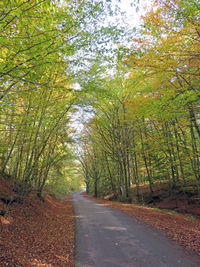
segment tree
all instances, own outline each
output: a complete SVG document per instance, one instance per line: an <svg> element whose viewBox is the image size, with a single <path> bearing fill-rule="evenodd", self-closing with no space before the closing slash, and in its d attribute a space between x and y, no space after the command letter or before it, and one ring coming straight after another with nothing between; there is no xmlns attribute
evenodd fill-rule
<svg viewBox="0 0 200 267"><path fill-rule="evenodd" d="M103 160L99 158L102 168L106 166L106 177L101 176L102 195L108 193L105 184L109 181L114 184L113 188L118 189L121 199L128 198L131 185L135 183L139 202L141 198L139 184L148 181L150 194L153 195L153 186L157 180L168 183L170 193L178 187L184 188L191 180L195 182L198 192L200 192L199 181L200 174L199 145L199 57L199 25L198 21L199 5L197 1L181 1L155 1L154 6L143 18L143 27L138 38L132 38L132 48L120 47L116 77L106 75L104 80L97 79L91 83L101 90L101 94L93 90L90 104L93 105L95 116L86 127L92 127L87 138L91 149L98 145L99 155L104 155ZM114 179L117 175L118 179Z"/></svg>
<svg viewBox="0 0 200 267"><path fill-rule="evenodd" d="M36 190L40 197L46 183L50 181L53 186L52 174L56 174L55 168L66 176L63 165L67 162L73 165L74 155L68 152L73 148L68 146L70 142L70 115L75 109L75 104L79 102L80 94L73 89L74 79L83 61L90 61L86 57L94 56L94 44L103 43L103 36L107 42L113 37L114 29L101 25L101 28L97 24L97 19L107 15L102 1L52 1L48 0L28 1L18 0L20 1L3 1L0 5L1 10L0 17L0 44L1 48L0 55L1 64L0 68L1 104L1 124L0 129L2 134L0 139L1 149L0 167L2 171L10 174L15 180L15 189L20 193L22 200L30 190ZM71 154L71 161L66 161L66 155ZM55 180L62 176L56 175ZM97 52L95 57L99 57Z"/></svg>

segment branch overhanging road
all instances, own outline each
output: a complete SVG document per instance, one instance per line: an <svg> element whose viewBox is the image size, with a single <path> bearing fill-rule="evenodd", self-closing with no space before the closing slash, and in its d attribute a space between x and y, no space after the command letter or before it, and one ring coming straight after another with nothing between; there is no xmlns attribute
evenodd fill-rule
<svg viewBox="0 0 200 267"><path fill-rule="evenodd" d="M86 198L80 193L73 194L73 202L76 219L76 240L75 263L75 267L196 267L200 266L200 258L192 253L190 254L187 252L175 242L171 241L158 230L147 224L138 221L132 217L120 211L110 208Z"/></svg>

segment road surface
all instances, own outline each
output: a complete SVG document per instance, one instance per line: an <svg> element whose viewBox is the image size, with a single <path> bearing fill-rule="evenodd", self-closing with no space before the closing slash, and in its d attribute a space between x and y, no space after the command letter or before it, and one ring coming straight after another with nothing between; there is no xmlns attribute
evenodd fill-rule
<svg viewBox="0 0 200 267"><path fill-rule="evenodd" d="M200 267L200 257L187 252L175 242L171 241L158 230L142 222L139 222L131 216L127 215L120 211L110 208L86 198L80 193L73 194L73 202L76 219L76 239L75 262L75 267Z"/></svg>

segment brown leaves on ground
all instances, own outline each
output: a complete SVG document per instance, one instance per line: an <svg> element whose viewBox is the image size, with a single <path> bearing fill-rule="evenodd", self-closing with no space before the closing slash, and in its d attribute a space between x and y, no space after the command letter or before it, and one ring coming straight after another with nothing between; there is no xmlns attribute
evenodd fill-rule
<svg viewBox="0 0 200 267"><path fill-rule="evenodd" d="M108 206L122 211L134 217L139 220L149 224L163 231L172 239L178 241L182 245L195 251L200 255L200 219L193 220L193 218L187 215L177 214L173 214L170 212L166 212L156 210L152 208L146 207L141 206L133 204L127 204L119 202L113 202L104 200L100 200L89 196L84 193L85 196L100 203L104 204Z"/></svg>
<svg viewBox="0 0 200 267"><path fill-rule="evenodd" d="M74 219L72 203L69 197L65 200L58 200L51 196L47 196L44 203L38 199L29 199L23 204L19 204L15 203L10 206L8 211L4 216L0 216L1 221L0 228L0 266L68 266L66 267L74 266Z"/></svg>

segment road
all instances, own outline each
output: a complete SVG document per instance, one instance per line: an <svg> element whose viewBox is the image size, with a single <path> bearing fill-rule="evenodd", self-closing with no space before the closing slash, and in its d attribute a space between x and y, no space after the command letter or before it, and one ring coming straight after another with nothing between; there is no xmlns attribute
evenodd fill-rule
<svg viewBox="0 0 200 267"><path fill-rule="evenodd" d="M80 193L73 194L73 203L76 219L76 240L75 263L75 267L178 267L200 267L200 257L187 252L175 242L171 241L158 230L147 224L138 221L132 217L120 211L110 208L86 198Z"/></svg>

